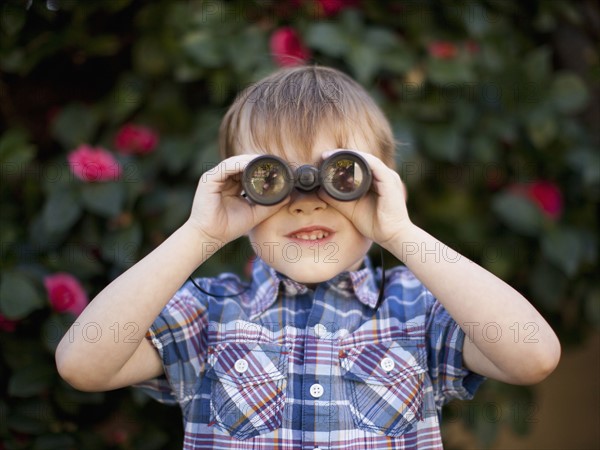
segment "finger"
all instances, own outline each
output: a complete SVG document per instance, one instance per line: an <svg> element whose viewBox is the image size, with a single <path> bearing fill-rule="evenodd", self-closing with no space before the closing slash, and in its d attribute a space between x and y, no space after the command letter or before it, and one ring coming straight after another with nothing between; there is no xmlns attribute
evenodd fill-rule
<svg viewBox="0 0 600 450"><path fill-rule="evenodd" d="M379 158L372 154L357 150L351 149L336 149L327 151L322 154L322 158L325 159L332 156L336 153L343 151L350 151L359 155L365 160L371 169L375 181L383 180L389 177L390 172L395 172L387 166Z"/></svg>
<svg viewBox="0 0 600 450"><path fill-rule="evenodd" d="M260 155L243 154L241 155L237 155L226 159L222 161L216 166L206 171L202 176L201 181L206 182L210 182L219 184L223 184L231 180L241 176L242 173L249 163Z"/></svg>
<svg viewBox="0 0 600 450"><path fill-rule="evenodd" d="M380 196L385 195L396 195L399 189L405 200L407 196L407 190L398 173L394 170L390 168L377 157L369 153L352 149L336 149L327 151L322 154L322 158L327 158L341 151L351 151L363 157L371 169L373 180L370 191Z"/></svg>

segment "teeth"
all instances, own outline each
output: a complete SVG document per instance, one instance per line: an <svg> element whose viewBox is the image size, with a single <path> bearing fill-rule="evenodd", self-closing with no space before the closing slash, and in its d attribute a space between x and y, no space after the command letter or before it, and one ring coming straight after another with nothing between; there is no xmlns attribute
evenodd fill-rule
<svg viewBox="0 0 600 450"><path fill-rule="evenodd" d="M305 240L316 240L325 238L329 236L329 232L319 231L311 232L311 234L304 233L293 235L293 237L298 239Z"/></svg>

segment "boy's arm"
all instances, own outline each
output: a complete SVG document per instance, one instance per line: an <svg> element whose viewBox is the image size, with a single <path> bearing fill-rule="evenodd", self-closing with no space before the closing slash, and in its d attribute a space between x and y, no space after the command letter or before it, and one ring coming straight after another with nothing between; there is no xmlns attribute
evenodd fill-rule
<svg viewBox="0 0 600 450"><path fill-rule="evenodd" d="M399 175L370 153L358 152L368 161L373 173L372 191L356 202L341 202L323 194L322 198L345 215L361 233L384 247L405 264L434 295L468 336L465 340L463 356L466 367L480 374L514 384L528 384L538 382L547 376L557 366L560 355L560 345L558 339L548 324L529 302L515 290L495 276L445 245L412 223L409 218L405 202L405 189ZM323 158L330 156L334 151L323 153Z"/></svg>
<svg viewBox="0 0 600 450"><path fill-rule="evenodd" d="M286 202L270 207L251 205L240 196L240 184L237 178L247 165L257 155L240 155L227 159L203 175L198 185L189 219L156 249L116 279L97 295L77 319L58 345L55 357L59 374L77 389L95 391L112 389L146 380L163 373L162 363L155 349L145 337L147 331L161 311L192 272L224 244L240 236L284 206Z"/></svg>
<svg viewBox="0 0 600 450"><path fill-rule="evenodd" d="M416 226L410 225L403 230L398 239L389 242L387 248L411 270L439 301L467 335L463 349L463 359L467 368L482 375L512 384L532 384L540 381L553 371L560 357L560 344L554 332L545 320L527 300L509 285Z"/></svg>
<svg viewBox="0 0 600 450"><path fill-rule="evenodd" d="M202 235L187 221L156 249L112 282L90 303L58 345L56 353L57 368L62 377L76 388L83 390L109 390L136 383L162 374L162 364L157 352L144 335L160 312L187 278L208 256L202 251L204 243L209 242L208 238Z"/></svg>

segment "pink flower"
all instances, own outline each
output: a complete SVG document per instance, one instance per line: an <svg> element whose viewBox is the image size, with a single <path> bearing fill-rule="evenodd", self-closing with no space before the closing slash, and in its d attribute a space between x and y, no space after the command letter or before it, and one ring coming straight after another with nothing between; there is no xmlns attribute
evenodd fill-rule
<svg viewBox="0 0 600 450"><path fill-rule="evenodd" d="M435 41L430 43L428 47L429 54L435 58L442 59L452 59L456 57L458 53L458 49L456 45L450 42L446 41Z"/></svg>
<svg viewBox="0 0 600 450"><path fill-rule="evenodd" d="M282 27L275 31L271 37L270 42L270 47L275 61L279 66L283 67L301 65L305 63L310 57L310 53L309 49L305 47L295 29L288 27Z"/></svg>
<svg viewBox="0 0 600 450"><path fill-rule="evenodd" d="M44 283L50 303L55 311L60 312L68 312L78 316L84 309L88 303L88 298L86 293L78 280L73 275L66 273L57 273L44 278Z"/></svg>
<svg viewBox="0 0 600 450"><path fill-rule="evenodd" d="M119 178L121 174L121 167L112 154L105 149L101 147L94 148L86 144L82 144L68 155L68 160L72 173L78 178L87 182L93 182L115 180Z"/></svg>
<svg viewBox="0 0 600 450"><path fill-rule="evenodd" d="M556 220L562 215L563 207L563 199L562 194L558 186L553 182L541 180L537 180L531 183L511 185L509 189L516 194L527 198L535 204L543 214L551 219Z"/></svg>
<svg viewBox="0 0 600 450"><path fill-rule="evenodd" d="M349 7L355 6L360 2L357 0L317 0L317 2L320 6L323 11L324 15L328 17L332 16L336 14L342 10Z"/></svg>
<svg viewBox="0 0 600 450"><path fill-rule="evenodd" d="M527 186L527 194L538 206L542 212L552 219L556 220L562 215L563 207L563 199L562 194L558 186L554 182L538 180Z"/></svg>
<svg viewBox="0 0 600 450"><path fill-rule="evenodd" d="M11 332L15 332L16 328L18 322L14 320L8 319L0 313L0 331Z"/></svg>
<svg viewBox="0 0 600 450"><path fill-rule="evenodd" d="M158 134L153 130L151 128L139 125L130 124L126 124L118 131L115 140L115 146L118 151L124 154L144 154L152 152L156 147L158 143Z"/></svg>

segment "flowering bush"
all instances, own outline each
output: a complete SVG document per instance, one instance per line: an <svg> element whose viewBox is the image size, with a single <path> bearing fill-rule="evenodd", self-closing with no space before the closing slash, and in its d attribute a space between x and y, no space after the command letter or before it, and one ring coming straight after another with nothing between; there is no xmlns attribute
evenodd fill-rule
<svg viewBox="0 0 600 450"><path fill-rule="evenodd" d="M155 150L158 144L158 135L151 128L132 124L126 124L118 131L115 140L115 148L120 152L124 154L144 154L149 153Z"/></svg>
<svg viewBox="0 0 600 450"><path fill-rule="evenodd" d="M61 313L67 312L72 314L76 317L84 310L88 303L88 298L86 293L77 279L70 274L66 273L57 273L57 274L46 276L43 281L47 292L47 296L52 307L56 311Z"/></svg>
<svg viewBox="0 0 600 450"><path fill-rule="evenodd" d="M309 63L338 67L365 85L385 110L398 141L397 167L409 191L409 209L415 222L522 291L556 328L564 344L577 345L600 320L600 287L597 275L598 244L597 205L600 185L597 122L593 106L599 103L588 86L600 59L591 33L594 2L545 1L397 2L294 0L279 2L241 1L147 1L25 2L13 0L0 6L0 111L3 116L0 143L0 252L0 449L156 449L181 447L180 411L151 402L141 393L128 389L105 393L81 393L71 388L57 376L52 353L77 314L104 286L160 243L186 219L200 174L217 163L217 131L220 118L236 93L279 66ZM527 415L504 414L502 420L490 421L481 415L457 417L475 432L482 446L491 444L500 427L527 432ZM198 272L210 276L228 269L244 273L252 249L241 239L224 248ZM489 382L478 394L476 404L517 405L531 400L531 391ZM92 323L76 328L91 340L97 335ZM118 324L112 329L98 331L120 337Z"/></svg>
<svg viewBox="0 0 600 450"><path fill-rule="evenodd" d="M99 182L119 179L121 173L121 168L119 164L109 152L102 148L93 148L88 145L82 145L69 154L67 159L72 173L79 179L86 182Z"/></svg>

